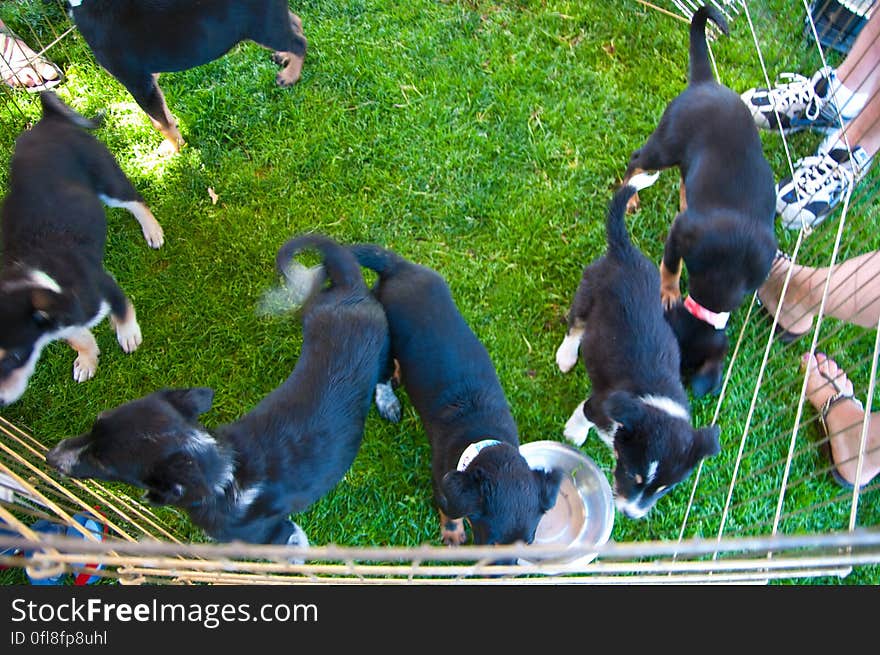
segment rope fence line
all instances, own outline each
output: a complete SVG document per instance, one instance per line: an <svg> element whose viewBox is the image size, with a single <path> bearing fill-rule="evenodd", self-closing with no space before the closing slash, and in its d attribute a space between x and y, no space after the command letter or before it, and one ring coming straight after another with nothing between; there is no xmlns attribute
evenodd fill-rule
<svg viewBox="0 0 880 655"><path fill-rule="evenodd" d="M70 485L98 500L121 519L133 526L141 533L148 534L154 529L165 538L176 541L174 535L158 523L143 506L137 506L130 500L90 481L71 480ZM20 464L48 485L50 489L78 506L77 511L84 511L90 513L97 520L103 521L117 534L126 539L134 540L124 529L108 520L106 516L96 514L93 508L44 471L36 467L6 445L0 442L0 449L10 456L10 460ZM56 505L21 477L15 474L4 462L0 461L0 467L13 481L19 488L27 491L29 497L36 499L41 505ZM28 446L28 442L37 442L28 434L26 440L18 439L13 430L19 434L27 434L0 416L0 433L15 440L26 447L41 463L45 465L45 455ZM138 519L145 522L151 529L145 528L139 524ZM123 508L136 515L138 520L133 519ZM84 534L89 532L74 522ZM49 450L40 444L42 451ZM64 518L71 520L66 514Z"/></svg>
<svg viewBox="0 0 880 655"><path fill-rule="evenodd" d="M612 576L624 578L646 575L686 576L711 573L716 582L738 573L761 579L769 575L820 569L842 576L853 566L880 562L880 531L858 531L850 533L803 537L729 539L720 544L714 540L689 540L676 545L663 542L607 544L597 550L598 557L588 566L542 563L523 565L491 565L497 557L524 557L540 560L536 553L558 556L559 548L520 545L488 547L355 548L327 546L308 549L244 544L188 544L182 546L155 541L129 542L90 542L52 535L42 538L41 550L22 562L10 557L0 558L0 563L26 565L52 572L59 566L105 578L168 579L178 582L232 580L260 584L269 576L290 576L304 578L313 583L336 582L339 578L380 579L399 577L429 581L436 578L483 579L520 582L538 576L553 582L595 582L597 578L608 580ZM0 546L33 547L31 539L0 538ZM313 563L292 563L286 560L309 553ZM762 559L769 552L787 555L768 562ZM677 560L664 559L675 546ZM95 564L87 566L77 563L86 560ZM719 553L729 557L715 559Z"/></svg>

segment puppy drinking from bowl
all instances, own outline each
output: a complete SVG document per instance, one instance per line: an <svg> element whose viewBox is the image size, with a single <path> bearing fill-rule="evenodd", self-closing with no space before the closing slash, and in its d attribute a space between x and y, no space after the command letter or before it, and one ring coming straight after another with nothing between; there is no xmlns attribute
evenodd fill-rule
<svg viewBox="0 0 880 655"><path fill-rule="evenodd" d="M351 247L359 262L379 275L373 291L387 313L391 342L391 354L402 384L419 415L431 445L434 499L440 515L441 538L446 545L460 545L466 541L465 520L471 528L475 545L532 543L540 519L555 503L563 473L559 470L532 469L519 451L518 430L489 354L457 309L446 281L435 270L409 261L391 251L370 244ZM396 420L399 408L389 379L377 387L377 402L385 416Z"/></svg>
<svg viewBox="0 0 880 655"><path fill-rule="evenodd" d="M614 490L616 507L631 519L644 517L660 498L685 478L703 458L719 453L719 427L692 428L687 394L680 379L679 346L665 318L659 297L660 279L656 266L632 244L624 222L627 204L637 190L653 183L657 178L643 173L631 177L628 184L616 192L607 211L607 252L585 268L568 315L568 330L556 353L556 362L564 373L576 366L579 351L591 383L591 395L577 406L564 427L564 436L575 445L582 446L591 427L615 453Z"/></svg>

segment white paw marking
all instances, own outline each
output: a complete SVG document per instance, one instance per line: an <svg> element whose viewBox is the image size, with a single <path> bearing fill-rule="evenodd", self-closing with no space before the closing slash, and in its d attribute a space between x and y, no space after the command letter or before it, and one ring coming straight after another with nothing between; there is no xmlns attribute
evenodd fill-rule
<svg viewBox="0 0 880 655"><path fill-rule="evenodd" d="M138 323L134 318L124 323L117 323L116 326L117 339L124 352L130 353L137 349L142 344L142 334L141 329Z"/></svg>
<svg viewBox="0 0 880 655"><path fill-rule="evenodd" d="M159 249L164 243L164 231L158 223L157 221L151 225L143 225L143 234L149 246L154 249Z"/></svg>
<svg viewBox="0 0 880 655"><path fill-rule="evenodd" d="M309 548L310 544L306 534L302 528L297 524L293 522L294 531L287 540L287 545L299 548ZM300 558L289 558L288 563L300 565L305 563L305 560Z"/></svg>
<svg viewBox="0 0 880 655"><path fill-rule="evenodd" d="M581 337L581 333L576 335L566 335L557 350L556 355L556 363L561 372L565 373L571 370L577 362Z"/></svg>
<svg viewBox="0 0 880 655"><path fill-rule="evenodd" d="M396 396L390 383L378 383L375 388L375 400L377 408L381 416L387 420L396 423L400 421L401 415L401 407L399 399Z"/></svg>
<svg viewBox="0 0 880 655"><path fill-rule="evenodd" d="M586 440L589 430L594 425L586 417L583 412L584 402L581 402L576 408L566 423L564 429L563 433L566 439L577 446L581 446Z"/></svg>
<svg viewBox="0 0 880 655"><path fill-rule="evenodd" d="M73 371L73 377L78 382L84 382L94 377L96 373L98 362L98 355L80 353L74 362Z"/></svg>

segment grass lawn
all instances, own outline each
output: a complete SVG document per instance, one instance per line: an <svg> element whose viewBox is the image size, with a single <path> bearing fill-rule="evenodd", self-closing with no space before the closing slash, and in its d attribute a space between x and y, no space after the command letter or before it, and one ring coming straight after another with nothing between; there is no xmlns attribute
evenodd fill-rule
<svg viewBox="0 0 880 655"><path fill-rule="evenodd" d="M604 210L633 150L644 142L668 102L684 87L687 68L687 24L636 2L372 0L303 1L294 4L310 43L302 78L293 89L277 89L270 53L254 44L242 44L221 59L189 71L162 75L161 85L188 144L177 157L158 156L161 138L121 85L102 70L75 31L49 52L67 75L57 93L84 115L105 112L105 124L95 134L112 150L165 229L166 245L152 252L128 212L110 208L106 265L136 306L145 341L133 355L123 354L107 322L94 329L102 354L96 378L80 385L71 378L72 350L64 343L52 343L44 352L25 396L1 414L49 445L87 429L98 412L163 387L213 386L216 404L202 419L209 428L243 415L288 375L301 351L301 332L295 316L261 313L262 298L277 282L272 262L279 246L293 234L317 230L344 242L378 242L445 275L462 313L492 355L524 440L562 440L562 425L590 388L582 365L563 376L553 357L565 330L564 318L584 265L604 252ZM695 424L720 423L723 453L704 463L694 492L694 476L672 490L644 520L632 521L618 514L612 538L617 541L677 539L684 523L684 537L769 535L772 531L802 382L797 362L810 341L767 347L770 322L760 310L743 307L732 317L731 339L739 345L724 396L693 401ZM371 411L360 455L347 476L329 495L295 518L315 544L412 546L440 541L431 494L429 448L417 416L405 396L402 422L388 424ZM814 534L847 529L850 497L832 482L815 442L819 434L808 402L796 441L778 528L780 534ZM803 32L804 9L796 2L750 2L750 16L770 79L787 70L810 74L819 66L819 52ZM670 170L641 195L642 209L628 219L633 241L657 262L678 203L678 175ZM730 37L712 43L720 80L740 92L764 80L749 21L741 14L732 21ZM862 398L867 387L875 333L826 320L818 345L844 364ZM849 212L839 260L880 246L873 203L874 176L864 181ZM35 1L0 5L0 17L22 34L30 26L49 40L45 4ZM803 241L799 262L828 263L840 212ZM25 119L0 103L0 195L5 191L9 154ZM781 137L762 133L766 154L778 177L789 171ZM873 565L821 583L880 583L880 570ZM877 525L876 487L860 500L858 526ZM614 458L596 437L582 447L610 475ZM162 509L179 536L196 541L204 538L182 515ZM820 136L803 132L787 139L794 157L811 153ZM39 115L35 98L19 92L13 98L31 119ZM790 252L798 235L779 228L780 242ZM20 581L21 571L9 571L0 580ZM49 4L51 22L67 20Z"/></svg>

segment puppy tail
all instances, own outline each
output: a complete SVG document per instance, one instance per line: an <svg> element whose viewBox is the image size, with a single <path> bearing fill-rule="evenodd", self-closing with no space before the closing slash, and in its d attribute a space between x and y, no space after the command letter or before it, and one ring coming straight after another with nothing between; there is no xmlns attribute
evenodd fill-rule
<svg viewBox="0 0 880 655"><path fill-rule="evenodd" d="M710 5L703 5L693 15L690 26L690 72L689 79L691 83L696 83L714 80L714 75L709 55L705 31L707 20L711 19L726 36L730 33L726 20L718 9Z"/></svg>
<svg viewBox="0 0 880 655"><path fill-rule="evenodd" d="M651 173L645 172L637 174L631 177L626 184L616 191L609 205L606 223L606 237L609 253L619 255L627 253L633 248L626 225L625 220L628 202L636 192L653 184L659 178L659 171Z"/></svg>
<svg viewBox="0 0 880 655"><path fill-rule="evenodd" d="M306 234L294 238L286 242L279 250L276 257L276 267L280 274L285 277L289 287L305 288L308 295L328 278L334 287L366 291L366 284L357 261L349 250L328 237L316 234ZM323 256L323 266L308 269L292 261L295 254L308 249L318 250Z"/></svg>
<svg viewBox="0 0 880 655"><path fill-rule="evenodd" d="M398 266L405 261L402 257L391 251L376 245L368 244L359 244L349 247L352 253L360 265L370 269L377 273L382 279L394 273Z"/></svg>
<svg viewBox="0 0 880 655"><path fill-rule="evenodd" d="M57 116L64 119L73 124L83 128L91 130L100 127L102 120L100 117L93 119L89 119L79 114L67 105L52 91L42 91L40 95L43 116Z"/></svg>

